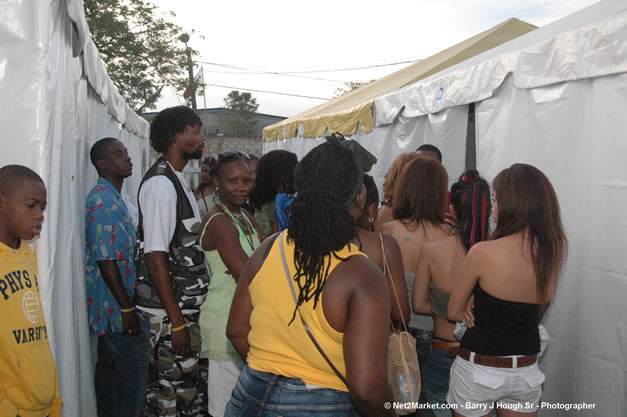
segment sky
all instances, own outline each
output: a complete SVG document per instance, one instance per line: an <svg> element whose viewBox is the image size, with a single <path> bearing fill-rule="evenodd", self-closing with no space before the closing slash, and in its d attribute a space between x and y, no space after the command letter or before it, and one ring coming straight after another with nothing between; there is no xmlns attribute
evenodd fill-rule
<svg viewBox="0 0 627 417"><path fill-rule="evenodd" d="M198 108L224 107L224 96L232 90L249 91L258 103L260 113L289 117L316 106L333 97L336 89L344 86L344 82L377 79L394 72L417 60L425 58L514 17L537 26L543 26L593 4L594 0L384 0L318 0L314 2L275 0L260 1L250 0L195 1L189 0L151 0L163 13L174 12L175 16L167 15L167 19L191 31L189 45L201 53L194 58L196 74L202 68L207 97L197 96ZM167 86L157 104L157 110L184 103L182 92ZM288 75L267 74L292 72Z"/></svg>

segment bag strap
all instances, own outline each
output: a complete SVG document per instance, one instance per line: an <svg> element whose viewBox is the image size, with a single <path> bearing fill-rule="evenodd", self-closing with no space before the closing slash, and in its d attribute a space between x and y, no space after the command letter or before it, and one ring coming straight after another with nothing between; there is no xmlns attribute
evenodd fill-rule
<svg viewBox="0 0 627 417"><path fill-rule="evenodd" d="M383 270L384 274L390 281L399 310L402 314L402 309L400 303L393 279L392 279L389 266L385 252L382 234L379 232L379 237L382 251L383 259ZM406 324L404 318L401 313L401 318L403 325L405 331L407 332ZM393 329L393 324L392 327Z"/></svg>
<svg viewBox="0 0 627 417"><path fill-rule="evenodd" d="M311 341L340 380L348 387L349 387L347 380L334 365L322 349L318 343L304 320L299 308L291 277L285 256L283 241L283 232L281 232L279 238L280 251L285 274L290 287L291 293L304 328Z"/></svg>
<svg viewBox="0 0 627 417"><path fill-rule="evenodd" d="M268 256L271 249L274 244L275 241L279 235L279 233L276 233L266 239L270 242L269 243L262 256L261 260L261 264L262 266Z"/></svg>

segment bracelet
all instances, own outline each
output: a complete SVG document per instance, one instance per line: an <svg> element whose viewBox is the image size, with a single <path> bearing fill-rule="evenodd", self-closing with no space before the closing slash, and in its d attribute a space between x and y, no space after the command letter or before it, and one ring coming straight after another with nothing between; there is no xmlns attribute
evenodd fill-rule
<svg viewBox="0 0 627 417"><path fill-rule="evenodd" d="M182 325L177 327L173 327L171 330L171 332L175 332L180 331L186 328L186 323L185 323Z"/></svg>
<svg viewBox="0 0 627 417"><path fill-rule="evenodd" d="M122 308L121 311L122 313L126 313L134 311L136 309L133 307L129 307L131 308Z"/></svg>

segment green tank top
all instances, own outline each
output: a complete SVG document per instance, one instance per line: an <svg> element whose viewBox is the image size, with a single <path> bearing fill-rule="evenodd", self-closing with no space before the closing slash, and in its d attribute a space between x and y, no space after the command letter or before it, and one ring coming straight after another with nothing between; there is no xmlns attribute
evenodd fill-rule
<svg viewBox="0 0 627 417"><path fill-rule="evenodd" d="M201 355L215 361L228 362L241 361L241 359L226 336L226 326L236 285L236 281L232 275L227 273L228 269L224 263L217 249L203 252L212 271L212 276L206 300L201 307L201 313L199 323L202 341ZM244 215L253 233L252 237L245 235L239 224L230 213L217 213L209 218L201 235L201 242L209 223L218 215L229 215L238 230L240 245L249 258L260 243L256 230L248 218Z"/></svg>

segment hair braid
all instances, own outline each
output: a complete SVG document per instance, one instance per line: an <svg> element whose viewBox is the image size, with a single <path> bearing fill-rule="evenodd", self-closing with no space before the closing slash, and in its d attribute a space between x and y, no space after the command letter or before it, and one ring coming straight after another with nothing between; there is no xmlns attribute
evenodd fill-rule
<svg viewBox="0 0 627 417"><path fill-rule="evenodd" d="M318 303L329 272L331 260L329 254L338 257L336 253L348 244L357 234L354 225L354 219L349 211L349 204L354 201L362 185L362 171L359 163L351 151L342 146L328 142L313 149L298 164L294 172L294 177L297 194L290 207L291 216L288 228L288 239L294 242L294 260L296 268L294 279L298 285L297 306L314 298L314 310ZM292 320L297 312L295 308Z"/></svg>
<svg viewBox="0 0 627 417"><path fill-rule="evenodd" d="M451 187L451 203L455 209L457 220L457 225L462 243L467 252L477 242L487 240L489 232L489 216L491 205L489 198L490 189L487 183L479 174L476 170L470 169L464 172L457 183Z"/></svg>

